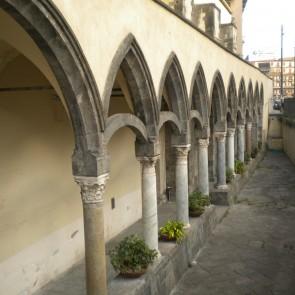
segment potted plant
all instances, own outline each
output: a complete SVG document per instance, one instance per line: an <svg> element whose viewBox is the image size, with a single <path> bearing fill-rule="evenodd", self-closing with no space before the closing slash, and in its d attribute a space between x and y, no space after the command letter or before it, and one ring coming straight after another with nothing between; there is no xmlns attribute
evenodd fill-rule
<svg viewBox="0 0 295 295"><path fill-rule="evenodd" d="M234 171L232 169L228 168L227 167L226 174L226 183L231 183L234 178Z"/></svg>
<svg viewBox="0 0 295 295"><path fill-rule="evenodd" d="M251 158L249 154L247 153L245 153L245 162L248 163L250 162Z"/></svg>
<svg viewBox="0 0 295 295"><path fill-rule="evenodd" d="M254 158L252 159L256 158L256 157L258 153L258 149L256 148L255 147L251 153L251 158Z"/></svg>
<svg viewBox="0 0 295 295"><path fill-rule="evenodd" d="M149 265L154 261L158 254L156 250L149 249L148 247L142 239L135 235L131 235L123 239L110 253L111 263L116 271L119 271L122 276L129 278L135 278L140 276L145 273Z"/></svg>
<svg viewBox="0 0 295 295"><path fill-rule="evenodd" d="M238 174L243 175L245 172L245 164L242 162L238 160L236 160L235 163L235 173Z"/></svg>
<svg viewBox="0 0 295 295"><path fill-rule="evenodd" d="M209 196L204 195L200 192L194 192L189 195L189 213L190 217L199 217L205 210L205 206L209 206L210 205L210 201Z"/></svg>
<svg viewBox="0 0 295 295"><path fill-rule="evenodd" d="M172 241L181 242L181 241L184 237L185 236L184 225L182 222L175 220L170 220L172 221L168 221L164 226L160 228L159 233L159 239L163 241Z"/></svg>

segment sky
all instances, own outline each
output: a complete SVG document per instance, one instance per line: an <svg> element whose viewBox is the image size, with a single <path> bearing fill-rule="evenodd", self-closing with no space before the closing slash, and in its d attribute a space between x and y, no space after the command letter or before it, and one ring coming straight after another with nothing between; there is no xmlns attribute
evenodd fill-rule
<svg viewBox="0 0 295 295"><path fill-rule="evenodd" d="M289 57L294 56L295 38L295 0L248 0L243 16L243 30L244 46L243 51L245 57L249 55L250 60L258 60L266 58L280 58L281 53L281 25L284 25L284 57Z"/></svg>

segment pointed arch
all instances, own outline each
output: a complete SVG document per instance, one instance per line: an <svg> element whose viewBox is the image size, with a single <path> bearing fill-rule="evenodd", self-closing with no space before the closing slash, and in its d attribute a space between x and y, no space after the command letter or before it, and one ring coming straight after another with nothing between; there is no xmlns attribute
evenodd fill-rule
<svg viewBox="0 0 295 295"><path fill-rule="evenodd" d="M211 98L210 103L210 116L213 124L216 130L221 131L225 131L226 127L226 115L227 105L225 89L223 79L219 70L217 70L214 75L213 78L211 85L210 98Z"/></svg>
<svg viewBox="0 0 295 295"><path fill-rule="evenodd" d="M145 58L135 38L132 34L129 34L121 43L112 61L107 78L103 95L104 101L104 116L106 119L108 115L111 93L119 69L121 69L126 79L131 96L135 115L146 125L148 136L157 136L157 124L159 120L159 116L157 108L157 101L151 75Z"/></svg>
<svg viewBox="0 0 295 295"><path fill-rule="evenodd" d="M259 88L258 83L256 80L254 93L253 104L253 108L255 111L256 112L257 112L259 101Z"/></svg>
<svg viewBox="0 0 295 295"><path fill-rule="evenodd" d="M230 74L230 75L227 92L227 111L231 114L232 122L235 122L235 115L237 111L238 103L237 92L236 88L236 84L235 79L233 73Z"/></svg>
<svg viewBox="0 0 295 295"><path fill-rule="evenodd" d="M248 84L247 97L247 105L246 103L247 108L251 114L251 111L253 107L253 99L254 101L253 94L253 87L252 80L250 79Z"/></svg>
<svg viewBox="0 0 295 295"><path fill-rule="evenodd" d="M200 62L198 62L196 66L192 77L189 97L189 101L190 109L198 111L201 115L202 121L204 125L208 126L209 124L209 98L207 84L206 79L203 68Z"/></svg>
<svg viewBox="0 0 295 295"><path fill-rule="evenodd" d="M71 29L62 15L51 1L34 1L2 0L0 3L0 8L14 19L26 32L33 40L43 54L58 82L66 104L74 132L75 144L75 151L73 159L78 157L77 166L73 160L73 173L77 175L97 176L98 170L94 153L99 154L103 153L101 136L101 132L104 130L105 124L103 116L103 110L97 86L89 65L76 38ZM86 157L87 161L80 160Z"/></svg>
<svg viewBox="0 0 295 295"><path fill-rule="evenodd" d="M263 83L261 83L260 87L259 102L259 106L262 108L264 104L264 92Z"/></svg>
<svg viewBox="0 0 295 295"><path fill-rule="evenodd" d="M246 89L244 77L242 77L239 84L238 97L238 110L240 110L241 119L244 120L245 116L245 111L247 99Z"/></svg>
<svg viewBox="0 0 295 295"><path fill-rule="evenodd" d="M171 109L170 111L174 112L182 123L187 121L189 117L188 97L183 73L180 63L175 53L173 51L169 56L165 64L162 74L159 87L159 110L161 107L163 96L164 89L165 87L170 101Z"/></svg>

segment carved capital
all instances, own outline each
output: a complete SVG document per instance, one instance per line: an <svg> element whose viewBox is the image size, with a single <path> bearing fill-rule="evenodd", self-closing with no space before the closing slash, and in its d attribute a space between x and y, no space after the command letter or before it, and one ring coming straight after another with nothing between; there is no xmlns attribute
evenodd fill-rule
<svg viewBox="0 0 295 295"><path fill-rule="evenodd" d="M229 137L233 137L235 134L235 128L228 128L227 131L227 136Z"/></svg>
<svg viewBox="0 0 295 295"><path fill-rule="evenodd" d="M159 159L159 155L151 157L139 157L137 158L141 163L144 167L148 168L152 168L155 167L156 164Z"/></svg>
<svg viewBox="0 0 295 295"><path fill-rule="evenodd" d="M190 150L190 145L187 145L183 146L175 146L176 156L178 158L187 158L188 154Z"/></svg>
<svg viewBox="0 0 295 295"><path fill-rule="evenodd" d="M215 132L215 133L214 135L218 142L225 142L226 134L226 132Z"/></svg>
<svg viewBox="0 0 295 295"><path fill-rule="evenodd" d="M247 123L246 126L246 128L249 132L252 128L252 123Z"/></svg>
<svg viewBox="0 0 295 295"><path fill-rule="evenodd" d="M109 175L108 174L104 174L97 177L91 177L75 176L75 180L78 185L80 186L81 190L81 194L82 200L84 204L95 204L100 203L102 206L103 202L103 195L105 191L105 189L106 183L109 177Z"/></svg>
<svg viewBox="0 0 295 295"><path fill-rule="evenodd" d="M244 132L245 126L246 125L238 125L237 128L238 132L240 133Z"/></svg>
<svg viewBox="0 0 295 295"><path fill-rule="evenodd" d="M209 144L209 139L199 139L198 141L200 149L201 148L208 148Z"/></svg>

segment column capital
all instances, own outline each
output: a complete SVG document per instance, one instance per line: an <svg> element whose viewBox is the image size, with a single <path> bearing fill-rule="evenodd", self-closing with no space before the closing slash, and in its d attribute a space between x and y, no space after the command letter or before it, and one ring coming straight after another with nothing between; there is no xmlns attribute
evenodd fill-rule
<svg viewBox="0 0 295 295"><path fill-rule="evenodd" d="M199 139L198 141L199 147L204 148L208 148L209 144L209 139L208 138L206 139Z"/></svg>
<svg viewBox="0 0 295 295"><path fill-rule="evenodd" d="M99 204L103 205L103 196L105 189L106 183L109 177L109 174L104 174L97 177L78 176L74 176L75 182L80 186L81 190L81 197L84 204Z"/></svg>
<svg viewBox="0 0 295 295"><path fill-rule="evenodd" d="M249 121L246 125L246 129L249 130L253 129L252 128L252 123L250 122Z"/></svg>
<svg viewBox="0 0 295 295"><path fill-rule="evenodd" d="M215 132L214 135L217 140L217 141L222 142L224 142L226 137L226 132Z"/></svg>
<svg viewBox="0 0 295 295"><path fill-rule="evenodd" d="M235 134L235 128L227 128L227 136L229 137L233 137Z"/></svg>
<svg viewBox="0 0 295 295"><path fill-rule="evenodd" d="M157 156L147 156L137 157L137 160L140 161L141 164L146 167L150 167L151 168L155 166L160 157L160 155L155 155Z"/></svg>
<svg viewBox="0 0 295 295"><path fill-rule="evenodd" d="M243 124L239 124L238 126L237 124L237 128L239 131L243 131L245 129L245 125Z"/></svg>
<svg viewBox="0 0 295 295"><path fill-rule="evenodd" d="M178 158L187 157L190 150L191 145L190 144L188 145L184 145L174 146L176 151L176 157Z"/></svg>

